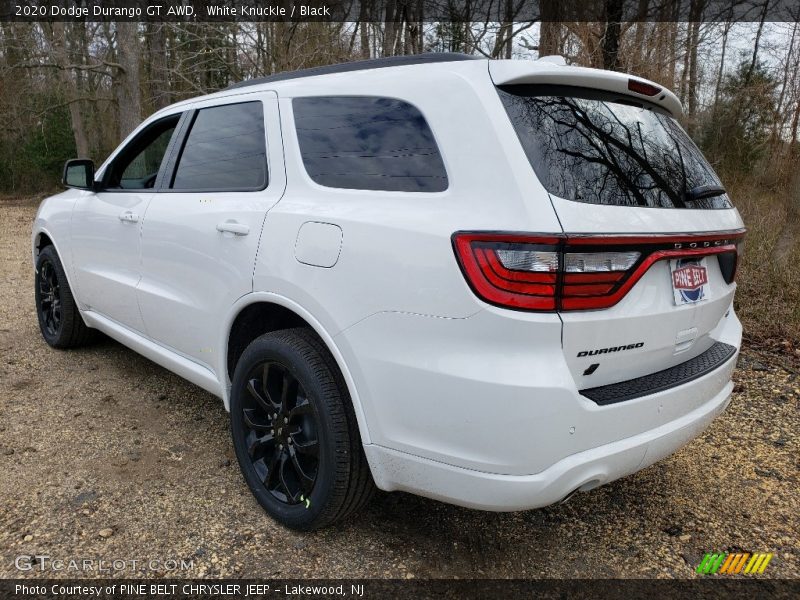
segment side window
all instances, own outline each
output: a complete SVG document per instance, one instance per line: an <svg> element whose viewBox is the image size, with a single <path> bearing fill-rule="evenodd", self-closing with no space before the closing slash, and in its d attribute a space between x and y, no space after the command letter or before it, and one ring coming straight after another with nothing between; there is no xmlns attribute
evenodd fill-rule
<svg viewBox="0 0 800 600"><path fill-rule="evenodd" d="M152 124L142 132L120 152L111 165L104 187L108 189L142 189L153 188L160 168L170 141L180 118L178 114L160 120Z"/></svg>
<svg viewBox="0 0 800 600"><path fill-rule="evenodd" d="M257 190L265 188L268 183L264 121L262 102L257 101L204 108L196 113L180 156L171 187L176 190L223 190L234 191Z"/></svg>
<svg viewBox="0 0 800 600"><path fill-rule="evenodd" d="M313 181L327 187L383 191L422 192L440 192L448 188L448 180L443 161L428 123L418 109L405 101L379 97L355 97L342 96L297 98L293 100L294 119L302 157L306 170Z"/></svg>

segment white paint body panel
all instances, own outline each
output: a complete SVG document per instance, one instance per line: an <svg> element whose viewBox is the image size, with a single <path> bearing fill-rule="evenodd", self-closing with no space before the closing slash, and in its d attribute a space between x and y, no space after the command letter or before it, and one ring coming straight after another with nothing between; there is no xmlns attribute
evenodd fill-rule
<svg viewBox="0 0 800 600"><path fill-rule="evenodd" d="M277 101L275 93L251 93L235 97L240 101L260 101L263 105L267 143L269 182L265 190L258 192L166 192L153 195L141 228L141 280L137 289L138 302L148 334L180 354L204 365L224 377L219 365L224 362L217 353L218 321L236 300L252 291L252 273L262 227L267 211L284 195L285 175ZM247 226L249 233L245 235L217 231L217 226L227 220ZM201 109L218 105L227 101L216 99L194 103L191 108Z"/></svg>
<svg viewBox="0 0 800 600"><path fill-rule="evenodd" d="M70 245L73 255L75 292L83 301L86 308L94 310L139 332L145 331L136 296L136 290L140 277L140 224L150 201L154 194L148 190L102 192L95 194L82 192L77 199L72 213ZM120 219L124 214L133 215L138 219L134 222Z"/></svg>
<svg viewBox="0 0 800 600"><path fill-rule="evenodd" d="M623 92L628 76L562 66L549 61L473 61L397 67L303 78L226 91L168 107L144 123L191 108L252 99L264 101L270 183L264 191L216 193L94 193L71 190L42 202L33 228L34 258L40 234L53 239L87 323L229 402L230 375L226 361L230 328L239 312L253 303L269 302L293 311L320 335L337 362L352 397L364 447L377 485L386 490L404 490L472 507L499 510L529 508L557 501L578 487L589 488L634 471L664 457L698 434L727 404L735 358L704 377L665 392L601 408L577 391L658 371L693 357L718 340L739 347L742 329L731 307L735 286L724 284L715 261L710 261L710 300L693 306L673 307L666 262L656 263L619 304L607 310L557 314L517 312L488 305L474 296L454 259L452 233L473 230L554 233L670 233L731 230L743 226L736 210L702 211L596 206L550 197L531 167L493 85L537 82L600 87ZM325 188L313 182L304 169L294 126L292 98L319 95L363 95L399 98L416 106L428 122L444 160L450 187L439 193L399 193ZM605 361L593 376L582 376L588 361L575 355L585 348L635 342L644 334L647 344L616 365ZM244 237L216 231L218 223L234 220L250 230ZM681 111L676 98L668 92L656 100L673 113ZM139 223L118 221L124 209L137 212Z"/></svg>

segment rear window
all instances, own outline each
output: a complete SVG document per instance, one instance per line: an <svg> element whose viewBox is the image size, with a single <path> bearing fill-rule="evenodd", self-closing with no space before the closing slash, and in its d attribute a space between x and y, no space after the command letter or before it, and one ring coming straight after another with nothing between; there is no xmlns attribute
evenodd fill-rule
<svg viewBox="0 0 800 600"><path fill-rule="evenodd" d="M382 191L421 192L441 192L448 188L448 180L442 158L428 123L417 108L401 100L379 97L364 97L337 96L300 98L293 99L294 118L302 157L307 172L313 181L326 187Z"/></svg>
<svg viewBox="0 0 800 600"><path fill-rule="evenodd" d="M699 194L706 186L721 187L720 181L700 152L674 118L658 107L608 93L563 86L517 85L498 88L498 92L530 162L539 179L550 193L566 199L595 204L671 208L718 209L732 207L728 195L722 192Z"/></svg>

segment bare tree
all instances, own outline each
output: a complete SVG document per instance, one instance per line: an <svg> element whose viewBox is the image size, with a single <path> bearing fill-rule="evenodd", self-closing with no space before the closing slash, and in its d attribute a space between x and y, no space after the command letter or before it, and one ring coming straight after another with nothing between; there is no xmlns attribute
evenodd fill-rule
<svg viewBox="0 0 800 600"><path fill-rule="evenodd" d="M124 137L134 129L142 120L141 107L141 97L139 72L140 56L139 23L117 22L116 29L117 72L115 78L116 97L119 108L118 118L120 137Z"/></svg>

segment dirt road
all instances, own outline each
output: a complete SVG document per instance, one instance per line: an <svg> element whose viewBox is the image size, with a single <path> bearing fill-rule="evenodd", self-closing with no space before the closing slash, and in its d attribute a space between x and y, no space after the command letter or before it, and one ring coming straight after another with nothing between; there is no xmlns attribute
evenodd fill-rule
<svg viewBox="0 0 800 600"><path fill-rule="evenodd" d="M35 201L0 199L0 512L0 576L90 576L98 571L56 571L23 557L44 555L63 560L127 561L125 568L99 574L120 576L371 577L691 577L705 552L742 550L776 553L764 576L797 578L800 565L798 471L800 464L800 376L779 366L768 356L745 352L736 376L736 393L729 410L703 435L674 456L639 473L547 509L511 514L475 512L404 494L379 494L361 516L339 527L307 535L290 532L273 523L254 501L242 480L232 452L227 414L219 400L109 339L82 351L52 351L41 339L35 320L29 238ZM189 571L166 571L182 561L193 566Z"/></svg>

